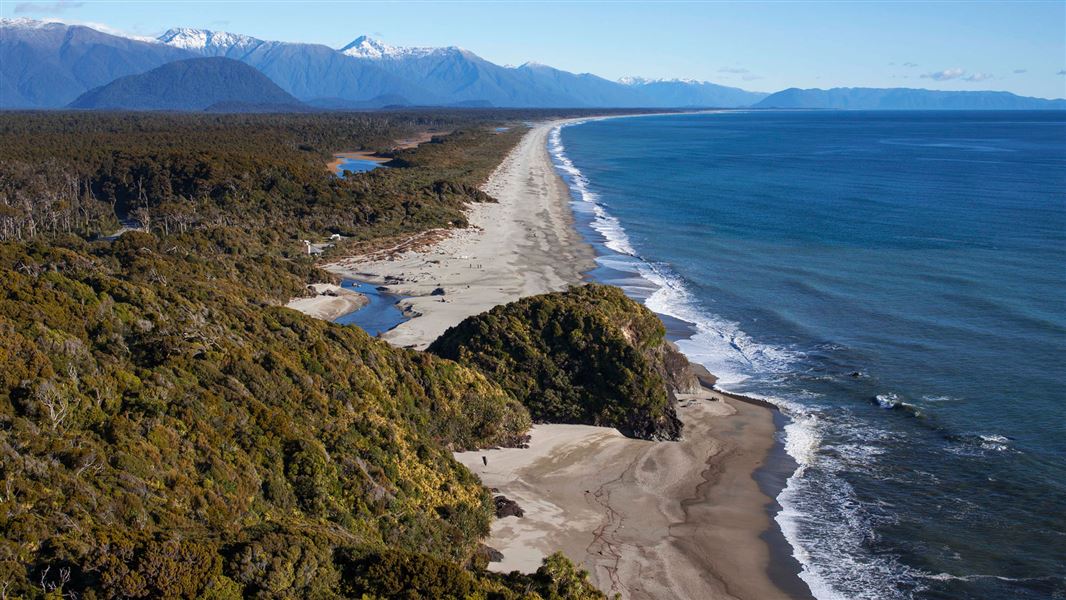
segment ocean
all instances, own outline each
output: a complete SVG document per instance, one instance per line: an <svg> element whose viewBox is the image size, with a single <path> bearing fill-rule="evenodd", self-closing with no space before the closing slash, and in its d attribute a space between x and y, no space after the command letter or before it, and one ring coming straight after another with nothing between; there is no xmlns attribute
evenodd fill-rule
<svg viewBox="0 0 1066 600"><path fill-rule="evenodd" d="M552 133L548 148L571 190L578 225L600 253L592 278L618 285L662 316L684 352L719 376L721 388L771 401L788 417L779 441L796 464L779 495L774 519L816 599L1066 599L1066 112L782 112L754 111L610 119L565 126Z"/></svg>

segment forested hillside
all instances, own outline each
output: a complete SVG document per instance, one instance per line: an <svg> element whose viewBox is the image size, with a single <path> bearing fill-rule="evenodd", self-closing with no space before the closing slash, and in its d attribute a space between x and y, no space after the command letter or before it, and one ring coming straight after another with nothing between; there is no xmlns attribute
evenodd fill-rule
<svg viewBox="0 0 1066 600"><path fill-rule="evenodd" d="M107 84L88 91L71 103L70 107L81 109L171 110L184 111L210 110L214 112L237 112L241 111L216 111L215 107L241 105L251 107L262 106L261 112L300 112L309 109L254 68L235 60L218 57L188 59L169 63L143 73L119 78Z"/></svg>
<svg viewBox="0 0 1066 600"><path fill-rule="evenodd" d="M357 329L313 320L279 305L312 282L329 278L304 254L300 238L338 231L362 241L462 220L463 202L490 200L475 189L522 132L496 133L499 116L467 113L333 116L0 115L0 205L3 211L0 266L0 586L7 597L150 598L592 598L600 596L563 556L552 557L536 575L486 573L478 541L486 535L493 510L490 495L450 454L450 450L520 442L531 418L512 395L474 370L434 356L390 347ZM389 141L429 127L456 132L403 154L396 167L339 180L324 168L331 151L389 147ZM129 217L145 230L100 239Z"/></svg>

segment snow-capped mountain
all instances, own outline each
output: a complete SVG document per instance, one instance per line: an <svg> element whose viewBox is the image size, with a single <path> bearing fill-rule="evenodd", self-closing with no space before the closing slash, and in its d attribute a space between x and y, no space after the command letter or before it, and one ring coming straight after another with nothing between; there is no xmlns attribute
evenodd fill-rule
<svg viewBox="0 0 1066 600"><path fill-rule="evenodd" d="M14 18L0 18L0 27L23 29L41 29L56 24L63 24L57 20L39 20L21 17Z"/></svg>
<svg viewBox="0 0 1066 600"><path fill-rule="evenodd" d="M394 56L398 53L397 48L366 36L360 36L339 50L343 54L357 58L374 59L384 58Z"/></svg>
<svg viewBox="0 0 1066 600"><path fill-rule="evenodd" d="M648 78L637 76L625 76L618 79L618 82L624 85L636 86L657 83L671 83L694 84L699 84L708 83L689 78Z"/></svg>
<svg viewBox="0 0 1066 600"><path fill-rule="evenodd" d="M463 49L456 47L403 47L393 46L364 35L357 38L339 50L342 54L356 58L376 60L398 60L463 52Z"/></svg>
<svg viewBox="0 0 1066 600"><path fill-rule="evenodd" d="M145 72L166 63L195 56L185 50L107 33L79 25L69 25L61 22L17 18L0 20L0 108L57 108L65 106L84 92L124 76Z"/></svg>
<svg viewBox="0 0 1066 600"><path fill-rule="evenodd" d="M164 33L158 40L164 44L190 51L202 56L218 56L240 60L260 70L287 92L304 101L328 100L331 105L342 106L355 104L373 106L378 98L384 99L378 105L396 102L430 104L438 100L433 94L373 63L352 58L325 45L268 41L240 34L189 28L175 28Z"/></svg>
<svg viewBox="0 0 1066 600"><path fill-rule="evenodd" d="M263 40L243 34L192 28L173 28L150 43L81 26L25 19L3 19L0 46L0 108L61 107L88 90L121 77L145 72L165 63L192 57L224 57L250 64L298 100L333 108L370 107L397 104L520 107L615 107L746 106L764 96L703 82L658 81L630 77L618 83L590 74L575 74L531 61L517 67L498 65L460 47L399 47L361 35L339 50L323 45Z"/></svg>
<svg viewBox="0 0 1066 600"><path fill-rule="evenodd" d="M382 65L394 73L428 90L438 97L449 98L454 102L483 102L498 106L588 107L592 106L636 107L708 106L727 107L745 106L761 100L765 95L693 80L652 80L633 77L614 82L589 74L575 74L531 61L517 67L496 65L467 50L456 47L397 47L364 35L358 37L338 51L350 57Z"/></svg>
<svg viewBox="0 0 1066 600"><path fill-rule="evenodd" d="M246 35L191 28L175 28L169 30L159 37L158 41L170 46L213 56L225 55L235 51L246 52L264 43L263 41Z"/></svg>
<svg viewBox="0 0 1066 600"><path fill-rule="evenodd" d="M566 99L547 99L537 90L519 84L514 71L487 61L467 50L456 47L396 47L363 35L340 49L341 53L353 60L383 68L450 104L473 104L503 106L544 106L546 101L553 102Z"/></svg>

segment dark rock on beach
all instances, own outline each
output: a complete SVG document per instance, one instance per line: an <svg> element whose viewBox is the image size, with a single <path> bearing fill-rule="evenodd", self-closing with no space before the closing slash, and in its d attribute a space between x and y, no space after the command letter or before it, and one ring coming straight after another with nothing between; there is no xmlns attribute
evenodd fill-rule
<svg viewBox="0 0 1066 600"><path fill-rule="evenodd" d="M514 501L509 499L502 495L498 495L494 497L495 513L497 518L503 518L511 516L520 517L524 517L524 510Z"/></svg>

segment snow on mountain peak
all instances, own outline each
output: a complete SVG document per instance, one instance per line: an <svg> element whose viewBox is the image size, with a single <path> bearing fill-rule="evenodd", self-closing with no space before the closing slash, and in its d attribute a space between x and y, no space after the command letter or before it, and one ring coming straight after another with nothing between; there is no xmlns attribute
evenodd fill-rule
<svg viewBox="0 0 1066 600"><path fill-rule="evenodd" d="M368 58L377 59L395 55L399 49L380 41L364 35L357 38L340 50L340 52L346 55L361 58Z"/></svg>
<svg viewBox="0 0 1066 600"><path fill-rule="evenodd" d="M695 79L687 78L656 78L654 79L637 76L625 76L618 79L618 83L629 86L638 86L656 83L669 83L698 84L707 83Z"/></svg>
<svg viewBox="0 0 1066 600"><path fill-rule="evenodd" d="M228 49L233 47L257 45L262 41L245 35L191 28L172 28L157 39L161 42L171 46L189 50L204 50L208 48L215 48Z"/></svg>
<svg viewBox="0 0 1066 600"><path fill-rule="evenodd" d="M25 29L39 29L51 25L57 24L62 25L62 23L56 20L40 20L22 17L16 17L12 18L0 18L0 26Z"/></svg>
<svg viewBox="0 0 1066 600"><path fill-rule="evenodd" d="M0 27L27 30L37 30L54 27L84 27L105 34L142 42L159 43L155 38L131 34L100 24L53 18L36 19L23 17L16 17L12 18L0 18Z"/></svg>
<svg viewBox="0 0 1066 600"><path fill-rule="evenodd" d="M343 54L357 58L378 60L387 59L417 58L434 55L455 52L466 53L467 51L457 47L407 47L393 46L381 41L364 35L357 38L339 50Z"/></svg>

